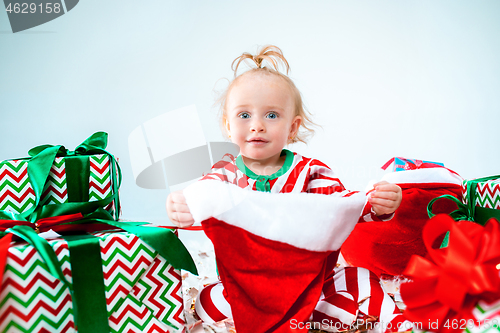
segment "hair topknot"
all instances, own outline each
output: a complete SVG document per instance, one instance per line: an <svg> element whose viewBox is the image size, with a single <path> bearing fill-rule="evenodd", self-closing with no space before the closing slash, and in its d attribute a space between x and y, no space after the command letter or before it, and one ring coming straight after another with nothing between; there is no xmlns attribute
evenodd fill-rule
<svg viewBox="0 0 500 333"><path fill-rule="evenodd" d="M279 72L279 63L282 63L286 71L287 76L290 69L289 65L283 54L282 50L278 47L273 45L267 45L262 48L258 54L254 55L246 52L234 60L231 67L234 72L234 76L236 77L239 66L243 60L248 64L248 60L253 61L256 67L255 69L262 69L266 68L264 64L266 61L273 67L275 71Z"/></svg>

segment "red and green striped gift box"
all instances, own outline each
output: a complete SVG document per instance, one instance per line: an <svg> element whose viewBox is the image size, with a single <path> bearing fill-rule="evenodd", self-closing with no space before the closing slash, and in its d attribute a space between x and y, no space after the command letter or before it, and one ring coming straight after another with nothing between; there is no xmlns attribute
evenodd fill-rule
<svg viewBox="0 0 500 333"><path fill-rule="evenodd" d="M500 330L500 300L492 304L488 304L482 301L478 302L472 312L475 319L470 321L468 326L465 330L466 333L498 333ZM472 325L472 321L474 321L474 325Z"/></svg>
<svg viewBox="0 0 500 333"><path fill-rule="evenodd" d="M133 234L125 232L96 232L92 237L98 240L102 277L95 287L85 286L83 290L85 306L95 309L95 314L81 318L80 322L95 322L91 328L92 332L128 332L183 332L184 326L180 271L172 267L167 260L159 255L157 251ZM76 317L85 315L77 310L69 288L49 273L47 265L34 247L25 243L9 247L6 266L0 291L0 332L80 332L76 324ZM71 244L79 240L66 237L49 240L50 245L54 249L65 279L76 288L76 273L74 265L86 265L80 261L72 263ZM92 297L101 288L105 296L104 304L93 304ZM106 316L104 325L97 320L102 314ZM97 267L82 267L84 272ZM89 250L84 249L85 256Z"/></svg>
<svg viewBox="0 0 500 333"><path fill-rule="evenodd" d="M477 223L484 225L488 219L494 217L500 220L500 175L494 176L468 180L464 180L462 187L463 193L463 199L468 208L470 217Z"/></svg>
<svg viewBox="0 0 500 333"><path fill-rule="evenodd" d="M500 299L499 301L489 304L479 301L472 311L473 318L447 319L443 321L442 325L446 330L451 331L467 333L498 333L500 330ZM427 331L418 329L422 327L418 323L414 323L414 328L411 333L435 333L432 331ZM432 322L438 322L437 320Z"/></svg>
<svg viewBox="0 0 500 333"><path fill-rule="evenodd" d="M11 160L0 162L0 210L11 212L17 214L21 214L31 209L35 204L35 194L28 175L28 160ZM104 154L86 156L89 160L88 180L86 182L86 195L84 196L89 202L101 200L109 198L113 195L112 188L112 170L109 156ZM67 158L63 157L56 157L52 166L43 190L40 202L41 205L60 204L71 202L67 192L72 190L68 185L68 175L66 169ZM113 216L115 212L114 202L113 201L104 208ZM80 187L76 189L80 191Z"/></svg>

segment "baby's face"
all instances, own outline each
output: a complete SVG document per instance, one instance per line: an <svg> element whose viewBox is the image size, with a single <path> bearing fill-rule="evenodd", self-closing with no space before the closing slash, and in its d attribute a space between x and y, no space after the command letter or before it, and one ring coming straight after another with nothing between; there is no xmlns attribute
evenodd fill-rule
<svg viewBox="0 0 500 333"><path fill-rule="evenodd" d="M246 158L265 163L279 157L282 150L286 145L290 137L295 135L300 125L301 118L294 115L295 106L292 93L286 82L277 76L257 74L252 73L240 78L230 91L226 103L226 117L225 125L231 140L240 147L241 153Z"/></svg>

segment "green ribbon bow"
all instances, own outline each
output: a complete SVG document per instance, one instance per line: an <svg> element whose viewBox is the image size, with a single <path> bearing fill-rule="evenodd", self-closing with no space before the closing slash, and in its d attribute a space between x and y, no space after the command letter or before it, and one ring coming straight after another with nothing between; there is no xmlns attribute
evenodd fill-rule
<svg viewBox="0 0 500 333"><path fill-rule="evenodd" d="M466 181L467 191L466 195L467 199L466 205L456 198L450 195L445 195L435 198L429 202L427 209L428 214L430 218L436 215L432 213L432 207L435 201L443 198L454 201L457 205L458 209L449 214L453 218L456 220L468 220L483 225L491 218L495 218L500 220L500 210L491 208L480 207L476 206L476 189L479 183L485 182L490 180L499 179L500 175L495 176L485 177Z"/></svg>
<svg viewBox="0 0 500 333"><path fill-rule="evenodd" d="M427 207L427 212L430 219L436 215L432 211L433 204L437 201L441 199L447 199L452 201L456 203L459 209L453 211L449 214L453 219L457 221L462 220L466 220L473 221L473 215L471 212L469 205L464 204L460 200L455 197L451 195L442 195L431 200Z"/></svg>
<svg viewBox="0 0 500 333"><path fill-rule="evenodd" d="M433 204L438 200L445 199L451 200L457 204L458 208L449 214L455 221L466 220L471 221L484 226L490 218L495 218L500 221L500 210L496 209L481 207L476 206L476 189L479 183L485 182L490 180L499 179L500 175L487 177L470 180L466 180L467 194L466 192L467 203L465 204L457 198L450 195L443 195L435 198L430 201L427 207L428 216L431 218L437 214L432 213ZM445 236L445 237L440 247L445 247L448 245L449 237L449 231Z"/></svg>
<svg viewBox="0 0 500 333"><path fill-rule="evenodd" d="M120 211L118 189L121 183L121 171L113 155L106 151L108 134L104 132L97 132L88 138L73 151L68 150L63 146L43 145L32 148L29 152L30 158L28 162L28 176L35 195L35 204L28 210L20 214L16 214L0 210L0 218L34 222L42 218L53 216L68 215L80 212L84 214L88 214L113 202L115 207L114 217L109 214L108 219L118 220ZM105 154L110 157L111 169L112 195L106 199L88 202L88 189L83 187L89 182L89 156L95 154ZM66 165L68 196L70 202L60 204L40 205L41 196L52 166L56 157L66 157L65 163Z"/></svg>
<svg viewBox="0 0 500 333"><path fill-rule="evenodd" d="M96 132L82 143L73 151L67 149L63 146L42 145L31 149L28 153L32 158L28 164L28 172L30 179L35 179L34 184L35 195L37 199L36 206L30 216L32 222L44 217L71 214L79 212L86 214L93 212L100 207L104 207L113 201L115 207L114 218L110 214L108 219L113 219L118 220L120 211L120 204L119 200L118 189L121 183L121 171L113 155L105 150L108 138L108 134L104 132ZM96 201L88 202L88 188L85 187L88 182L90 169L88 155L93 155L95 154L104 154L110 157L111 169L112 195L110 197ZM68 191L68 203L38 206L43 187L50 171L50 168L56 157L65 157L66 171L67 175L66 179Z"/></svg>

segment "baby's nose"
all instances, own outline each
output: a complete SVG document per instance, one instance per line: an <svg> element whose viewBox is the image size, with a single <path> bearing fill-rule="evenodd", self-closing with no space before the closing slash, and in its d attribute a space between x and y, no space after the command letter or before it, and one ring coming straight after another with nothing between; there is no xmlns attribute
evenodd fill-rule
<svg viewBox="0 0 500 333"><path fill-rule="evenodd" d="M250 129L253 132L261 132L265 131L265 127L262 121L256 120L252 122Z"/></svg>

